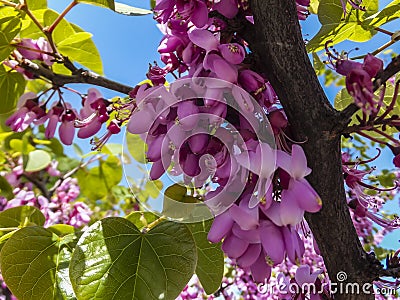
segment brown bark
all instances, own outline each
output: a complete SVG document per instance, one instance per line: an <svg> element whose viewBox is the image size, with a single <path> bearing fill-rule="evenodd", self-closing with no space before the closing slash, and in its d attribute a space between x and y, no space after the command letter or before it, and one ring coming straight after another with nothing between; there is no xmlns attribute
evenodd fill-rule
<svg viewBox="0 0 400 300"><path fill-rule="evenodd" d="M346 201L341 165L341 158L340 129L348 121L331 106L316 76L306 51L297 17L296 9L294 0L251 0L251 7L255 19L254 32L246 34L249 39L250 46L259 60L259 68L267 75L279 98L284 108L295 137L300 141L306 140L304 147L309 165L314 172L307 178L322 198L323 206L319 213L306 215L307 220L316 239L332 281L337 282L336 275L340 272L346 272L348 278L346 282L357 283L361 284L371 282L377 277L377 272L373 265L364 251L352 223ZM373 295L336 294L335 299L374 299Z"/></svg>

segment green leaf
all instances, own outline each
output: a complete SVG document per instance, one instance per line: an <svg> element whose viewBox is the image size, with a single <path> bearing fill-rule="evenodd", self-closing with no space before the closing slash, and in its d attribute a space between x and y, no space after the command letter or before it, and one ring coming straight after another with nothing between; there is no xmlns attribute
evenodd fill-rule
<svg viewBox="0 0 400 300"><path fill-rule="evenodd" d="M72 290L68 275L68 262L71 256L71 251L60 243L61 238L49 230L42 227L26 227L17 231L5 244L2 248L0 255L1 272L8 287L17 298L21 300L54 299L76 299Z"/></svg>
<svg viewBox="0 0 400 300"><path fill-rule="evenodd" d="M152 14L152 11L150 10L139 8L124 4L116 2L115 5L115 12L125 15L130 16L141 16L145 15Z"/></svg>
<svg viewBox="0 0 400 300"><path fill-rule="evenodd" d="M134 159L138 162L143 164L147 162L146 156L145 152L146 153L148 149L147 144L146 145L142 139L141 139L139 135L131 134L128 131L126 134L126 143L128 151Z"/></svg>
<svg viewBox="0 0 400 300"><path fill-rule="evenodd" d="M78 144L74 143L73 146L74 151L77 156L82 158L84 154L82 150L79 146Z"/></svg>
<svg viewBox="0 0 400 300"><path fill-rule="evenodd" d="M78 2L84 3L101 6L104 7L109 8L113 10L115 9L115 7L114 0L78 0Z"/></svg>
<svg viewBox="0 0 400 300"><path fill-rule="evenodd" d="M10 7L6 6L2 6L0 9L0 62L7 58L14 48L10 44L17 35L21 29L21 22L20 17L17 11Z"/></svg>
<svg viewBox="0 0 400 300"><path fill-rule="evenodd" d="M145 212L135 211L124 217L131 222L140 230L147 226L159 218L158 216L150 212Z"/></svg>
<svg viewBox="0 0 400 300"><path fill-rule="evenodd" d="M17 206L0 212L0 228L21 227L26 226L30 225L30 226L34 225L43 226L45 222L45 217L41 211L35 207L31 206Z"/></svg>
<svg viewBox="0 0 400 300"><path fill-rule="evenodd" d="M195 269L197 259L196 246L192 235L186 225L164 221L158 224L147 233L143 234L129 221L123 218L105 218L95 223L87 229L80 239L74 252L70 266L70 276L74 290L80 300L92 299L175 299L179 294L192 276Z"/></svg>
<svg viewBox="0 0 400 300"><path fill-rule="evenodd" d="M89 33L85 32L78 32L65 39L57 44L59 51L64 55L97 73L102 74L103 70L101 59L96 47L91 38L93 36Z"/></svg>
<svg viewBox="0 0 400 300"><path fill-rule="evenodd" d="M315 14L319 13L318 12L319 0L311 0L310 3L309 9L310 13Z"/></svg>
<svg viewBox="0 0 400 300"><path fill-rule="evenodd" d="M0 114L5 114L10 112L14 110L20 97L24 92L26 82L22 74L14 71L7 71L3 65L0 65L0 92L1 96L0 105Z"/></svg>
<svg viewBox="0 0 400 300"><path fill-rule="evenodd" d="M46 9L47 7L47 0L26 0L26 2L30 10Z"/></svg>
<svg viewBox="0 0 400 300"><path fill-rule="evenodd" d="M100 175L104 183L107 187L107 190L110 191L112 187L116 185L121 181L123 172L120 160L116 157L114 156L110 156L105 160L101 160L100 163Z"/></svg>
<svg viewBox="0 0 400 300"><path fill-rule="evenodd" d="M8 182L3 176L0 176L0 194L1 196L6 198L9 200L13 198L14 198L13 189L11 185Z"/></svg>
<svg viewBox="0 0 400 300"><path fill-rule="evenodd" d="M51 157L49 153L43 150L35 150L29 153L29 154L27 163L25 169L26 172L34 172L39 171L47 167L51 162Z"/></svg>
<svg viewBox="0 0 400 300"><path fill-rule="evenodd" d="M400 0L395 0L390 3L383 9L379 12L367 18L364 22L368 23L369 25L370 26L379 27L383 25L400 17Z"/></svg>
<svg viewBox="0 0 400 300"><path fill-rule="evenodd" d="M109 156L106 160L100 160L99 166L94 167L89 170L80 170L77 172L77 176L81 191L85 196L92 200L96 200L105 198L109 193L112 193L112 188L120 182L122 178L122 168L121 163L118 158L113 156Z"/></svg>
<svg viewBox="0 0 400 300"><path fill-rule="evenodd" d="M146 182L144 190L145 190L146 194L154 199L156 199L159 195L163 187L163 185L162 181L158 180L153 180L155 181L148 181Z"/></svg>
<svg viewBox="0 0 400 300"><path fill-rule="evenodd" d="M317 52L325 47L326 42L332 41L332 45L334 45L345 40L349 40L359 42L363 42L369 40L376 32L373 27L363 20L367 18L378 11L378 0L366 0L362 2L367 11L356 10L349 8L345 18L343 18L343 12L340 0L320 0L318 8L318 18L322 25L320 31L307 43L307 50L310 52Z"/></svg>
<svg viewBox="0 0 400 300"><path fill-rule="evenodd" d="M313 52L312 54L313 60L313 66L315 70L317 75L319 76L324 74L325 72L325 65L320 59L317 53Z"/></svg>
<svg viewBox="0 0 400 300"><path fill-rule="evenodd" d="M72 24L64 19L63 18L54 31L53 34L56 45L61 54L68 57L69 59L78 63L101 75L103 74L103 68L100 55L91 37L91 34L83 31L76 32L77 26L73 27ZM50 26L59 15L58 13L49 9L44 12L44 22L46 26ZM67 71L64 66L62 69L60 66L54 65L55 69L59 72L66 73Z"/></svg>
<svg viewBox="0 0 400 300"><path fill-rule="evenodd" d="M218 290L222 281L224 270L224 255L221 249L221 243L213 244L208 241L207 236L213 220L200 222L191 224L187 224L194 237L196 243L198 258L196 269L196 273L206 293L211 294Z"/></svg>
<svg viewBox="0 0 400 300"><path fill-rule="evenodd" d="M334 101L334 105L335 109L340 110L342 110L352 103L354 103L354 100L352 96L348 93L346 88L343 88L336 96Z"/></svg>

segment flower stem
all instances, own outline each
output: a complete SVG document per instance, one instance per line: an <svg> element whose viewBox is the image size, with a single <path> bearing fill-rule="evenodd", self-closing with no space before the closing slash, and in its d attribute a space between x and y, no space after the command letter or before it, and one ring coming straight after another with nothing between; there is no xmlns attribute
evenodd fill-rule
<svg viewBox="0 0 400 300"><path fill-rule="evenodd" d="M10 232L8 231L14 231L20 229L19 227L8 227L4 228L0 228L0 231L6 232L6 231Z"/></svg>
<svg viewBox="0 0 400 300"><path fill-rule="evenodd" d="M26 4L21 6L20 5L20 10L24 11L29 17L43 33L44 30L44 27L42 25L38 20L32 13L29 9L27 5Z"/></svg>
<svg viewBox="0 0 400 300"><path fill-rule="evenodd" d="M376 31L386 34L390 36L394 35L392 34L394 33L387 30L377 27L373 29L377 30Z"/></svg>
<svg viewBox="0 0 400 300"><path fill-rule="evenodd" d="M52 56L54 56L54 53L37 49L32 48L23 46L21 45L15 44L11 44L11 46L22 49L28 50L32 52L36 52L46 54Z"/></svg>
<svg viewBox="0 0 400 300"><path fill-rule="evenodd" d="M361 131L356 131L356 133L366 138L371 140L372 141L376 142L383 145L386 145L387 143L371 136L365 133L360 130Z"/></svg>
<svg viewBox="0 0 400 300"><path fill-rule="evenodd" d="M144 227L144 228L140 231L144 234L148 232L154 227L166 219L163 216L161 217Z"/></svg>
<svg viewBox="0 0 400 300"><path fill-rule="evenodd" d="M7 6L10 6L16 8L18 7L18 4L5 0L0 0L0 3L2 3Z"/></svg>
<svg viewBox="0 0 400 300"><path fill-rule="evenodd" d="M47 32L52 33L56 27L59 23L73 7L79 3L75 0L73 0L64 10L57 18L50 27L47 28Z"/></svg>

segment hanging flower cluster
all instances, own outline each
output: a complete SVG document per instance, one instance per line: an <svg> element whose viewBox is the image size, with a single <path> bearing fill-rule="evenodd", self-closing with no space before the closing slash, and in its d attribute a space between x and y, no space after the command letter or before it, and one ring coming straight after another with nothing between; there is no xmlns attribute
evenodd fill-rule
<svg viewBox="0 0 400 300"><path fill-rule="evenodd" d="M152 83L138 86L130 95L135 100L132 105L133 110L126 128L130 133L142 135L148 147L147 160L152 163L149 179L158 179L168 171L175 176L182 175L185 183L200 188L213 184L203 198L204 202L216 216L208 237L211 242L223 241L222 250L240 267L251 272L255 281L262 282L270 277L272 268L281 263L287 257L294 264L302 258L305 248L297 230L302 226L304 212L317 212L321 207L321 199L305 178L311 171L307 166L307 161L302 148L291 140L289 125L275 93L264 74L259 74L250 68L246 60L248 53L245 41L237 34L225 35L224 30L227 25L220 19L208 15L214 10L228 18L232 18L240 11L251 16L247 1L219 1L215 3L200 0L192 1L163 1L157 1L154 10L164 36L158 49L165 67L150 65L147 77ZM167 73L180 78L167 89L165 85ZM302 17L309 1L298 1ZM267 114L271 127L261 121L263 114ZM273 149L276 142L278 150Z"/></svg>

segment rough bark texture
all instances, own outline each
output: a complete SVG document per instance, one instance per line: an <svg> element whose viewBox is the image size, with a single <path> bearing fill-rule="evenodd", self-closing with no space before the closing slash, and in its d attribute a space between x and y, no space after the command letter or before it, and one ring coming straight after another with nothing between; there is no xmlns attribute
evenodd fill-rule
<svg viewBox="0 0 400 300"><path fill-rule="evenodd" d="M306 140L304 147L309 165L314 172L307 178L322 198L323 208L319 213L307 215L307 220L317 241L332 281L337 282L336 275L340 272L346 272L348 278L345 282L358 283L372 282L377 274L361 245L351 220L346 202L341 165L340 130L336 129L347 122L330 104L319 83L306 52L297 18L295 0L251 0L251 8L254 14L256 30L250 36L250 46L260 61L259 66L269 79L283 105L296 138L300 141ZM334 299L374 299L373 295L336 294Z"/></svg>

